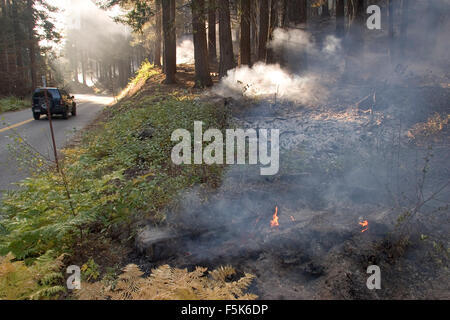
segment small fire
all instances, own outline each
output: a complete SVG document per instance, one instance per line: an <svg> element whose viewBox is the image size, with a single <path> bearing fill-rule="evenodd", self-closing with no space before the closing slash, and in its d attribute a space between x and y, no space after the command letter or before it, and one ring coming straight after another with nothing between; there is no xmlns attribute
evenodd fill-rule
<svg viewBox="0 0 450 320"><path fill-rule="evenodd" d="M367 220L363 221L358 223L364 228L361 232L362 232L362 233L368 230L368 224L369 224Z"/></svg>
<svg viewBox="0 0 450 320"><path fill-rule="evenodd" d="M279 226L278 217L278 208L276 205L274 216L273 214L273 218L270 223L271 227L275 227Z"/></svg>

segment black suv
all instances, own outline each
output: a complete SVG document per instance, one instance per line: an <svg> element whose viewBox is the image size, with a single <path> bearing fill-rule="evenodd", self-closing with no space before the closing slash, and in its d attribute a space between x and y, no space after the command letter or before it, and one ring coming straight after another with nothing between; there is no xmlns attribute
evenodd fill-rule
<svg viewBox="0 0 450 320"><path fill-rule="evenodd" d="M32 97L32 109L33 115L35 120L39 120L41 115L47 115L47 103L50 104L50 110L51 114L58 114L62 115L64 119L68 119L69 112L72 116L76 116L76 104L74 100L74 96L70 96L66 91L62 89L46 87L42 87L35 90ZM46 99L45 92L47 92L47 97Z"/></svg>

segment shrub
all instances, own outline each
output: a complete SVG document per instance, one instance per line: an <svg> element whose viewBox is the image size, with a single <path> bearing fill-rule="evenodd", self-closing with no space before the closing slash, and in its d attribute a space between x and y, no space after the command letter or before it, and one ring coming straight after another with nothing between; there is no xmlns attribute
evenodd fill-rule
<svg viewBox="0 0 450 320"><path fill-rule="evenodd" d="M258 297L253 294L245 293L254 278L252 274L245 274L238 280L232 281L232 278L236 276L236 270L229 266L219 268L211 272L207 272L207 269L198 267L193 271L189 272L185 269L172 268L167 265L154 269L149 277L143 278L143 273L138 266L131 264L124 268L123 273L119 277L113 290L110 286L106 287L102 282L90 283L85 282L81 284L81 290L76 294L80 300L91 300L96 299L103 300L107 299L118 300L238 300L253 300Z"/></svg>
<svg viewBox="0 0 450 320"><path fill-rule="evenodd" d="M35 261L32 265L28 266L22 261L16 261L14 255L8 254L4 257L0 257L0 300L23 299L45 299L53 297L58 294L65 292L65 288L61 284L64 278L60 271L63 257L55 258L52 252L48 252Z"/></svg>
<svg viewBox="0 0 450 320"><path fill-rule="evenodd" d="M31 103L30 101L11 96L11 97L0 98L0 113L11 111L16 111L21 110L27 108L31 108Z"/></svg>

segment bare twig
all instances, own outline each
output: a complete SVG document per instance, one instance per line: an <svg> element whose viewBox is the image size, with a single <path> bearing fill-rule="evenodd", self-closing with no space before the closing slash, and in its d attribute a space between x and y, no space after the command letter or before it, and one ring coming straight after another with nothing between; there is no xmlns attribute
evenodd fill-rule
<svg viewBox="0 0 450 320"><path fill-rule="evenodd" d="M51 110L51 106L49 103L48 98L48 94L47 89L44 89L44 93L46 101L47 107L47 115L49 123L52 141L53 148L54 152L55 162L57 170L59 171L59 160L58 158L56 145L53 127L52 123Z"/></svg>

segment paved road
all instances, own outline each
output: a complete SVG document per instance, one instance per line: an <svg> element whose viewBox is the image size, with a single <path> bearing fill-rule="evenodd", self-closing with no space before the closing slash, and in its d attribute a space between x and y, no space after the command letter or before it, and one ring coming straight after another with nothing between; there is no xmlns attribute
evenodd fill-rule
<svg viewBox="0 0 450 320"><path fill-rule="evenodd" d="M16 144L13 138L19 136L39 152L53 160L53 154L50 136L49 124L47 119L44 115L39 121L32 120L31 108L23 111L0 114L0 200L4 190L12 189L16 187L13 183L17 182L29 176L30 172L22 168L18 165L17 154L10 149ZM90 95L74 95L77 103L77 116L64 120L58 116L52 117L57 147L59 149L65 146L70 141L77 131L81 130L89 124L103 108L113 102L113 98L109 97Z"/></svg>

